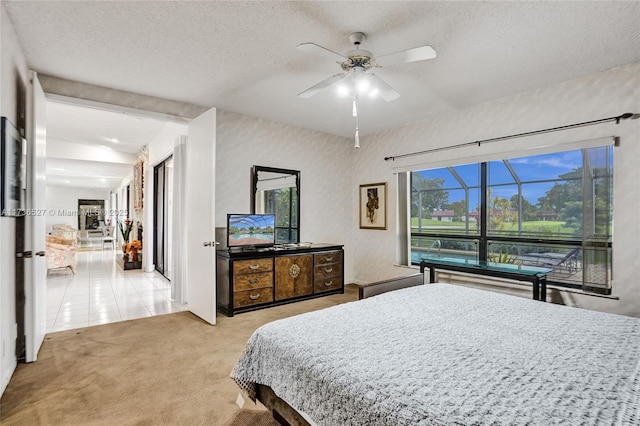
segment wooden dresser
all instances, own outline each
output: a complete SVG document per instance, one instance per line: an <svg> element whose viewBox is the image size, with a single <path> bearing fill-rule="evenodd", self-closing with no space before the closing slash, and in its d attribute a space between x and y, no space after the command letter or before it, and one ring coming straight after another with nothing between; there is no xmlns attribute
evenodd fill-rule
<svg viewBox="0 0 640 426"><path fill-rule="evenodd" d="M261 249L249 252L222 250L217 250L217 309L229 317L237 313L333 294L344 292L344 278L343 274L344 258L342 245L322 244L313 244L308 247L302 247L282 249Z"/></svg>

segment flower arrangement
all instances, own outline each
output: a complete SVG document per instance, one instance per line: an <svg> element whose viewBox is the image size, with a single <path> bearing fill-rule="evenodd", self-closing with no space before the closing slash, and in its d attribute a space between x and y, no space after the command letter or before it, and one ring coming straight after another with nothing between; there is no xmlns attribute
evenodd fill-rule
<svg viewBox="0 0 640 426"><path fill-rule="evenodd" d="M140 261L139 253L138 252L142 249L142 245L140 240L134 240L130 243L123 244L123 260L130 262L136 262Z"/></svg>
<svg viewBox="0 0 640 426"><path fill-rule="evenodd" d="M122 222L119 222L119 228L122 235L124 241L128 243L130 235L133 225L131 219L126 219Z"/></svg>
<svg viewBox="0 0 640 426"><path fill-rule="evenodd" d="M126 243L124 252L127 253L134 251L136 252L141 250L141 241L137 240L134 240L130 243Z"/></svg>

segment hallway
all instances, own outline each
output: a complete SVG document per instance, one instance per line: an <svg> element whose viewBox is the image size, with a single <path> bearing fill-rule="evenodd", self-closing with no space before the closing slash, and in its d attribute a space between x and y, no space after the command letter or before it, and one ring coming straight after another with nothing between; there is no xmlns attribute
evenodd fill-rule
<svg viewBox="0 0 640 426"><path fill-rule="evenodd" d="M137 270L124 271L116 263L115 256L121 255L119 251L105 250L103 251L78 251L77 256L77 266L75 276L69 269L48 271L47 280L47 333L121 321L183 311L184 307L171 301L171 283L158 272L147 273Z"/></svg>

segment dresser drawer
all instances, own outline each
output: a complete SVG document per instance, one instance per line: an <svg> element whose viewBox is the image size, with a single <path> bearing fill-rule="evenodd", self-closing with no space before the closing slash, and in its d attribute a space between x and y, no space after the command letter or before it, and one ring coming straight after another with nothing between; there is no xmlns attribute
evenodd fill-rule
<svg viewBox="0 0 640 426"><path fill-rule="evenodd" d="M243 307L265 303L273 302L273 287L265 287L267 288L262 288L243 291L238 292L234 292L234 308L238 308Z"/></svg>
<svg viewBox="0 0 640 426"><path fill-rule="evenodd" d="M314 254L314 264L316 265L334 263L338 263L342 264L342 251L330 251Z"/></svg>
<svg viewBox="0 0 640 426"><path fill-rule="evenodd" d="M267 287L273 287L273 272L261 272L263 273L242 274L234 276L233 288L234 292Z"/></svg>
<svg viewBox="0 0 640 426"><path fill-rule="evenodd" d="M316 281L321 280L332 277L340 277L342 274L342 263L334 263L330 264L318 265L314 267L314 278Z"/></svg>
<svg viewBox="0 0 640 426"><path fill-rule="evenodd" d="M318 293L332 290L341 288L342 282L342 276L336 276L320 280L316 279L314 285L314 293Z"/></svg>
<svg viewBox="0 0 640 426"><path fill-rule="evenodd" d="M272 271L273 269L273 258L263 258L265 259L242 260L233 262L233 272L235 276L242 274L263 272Z"/></svg>

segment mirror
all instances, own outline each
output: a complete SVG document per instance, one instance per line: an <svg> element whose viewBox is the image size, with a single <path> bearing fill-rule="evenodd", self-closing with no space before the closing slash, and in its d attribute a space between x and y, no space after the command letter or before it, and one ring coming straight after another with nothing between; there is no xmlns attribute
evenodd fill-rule
<svg viewBox="0 0 640 426"><path fill-rule="evenodd" d="M259 166L254 165L252 181L252 214L275 214L275 236L277 244L298 243L299 238L300 209L299 205L300 197L300 171Z"/></svg>
<svg viewBox="0 0 640 426"><path fill-rule="evenodd" d="M101 229L101 227L104 223L105 217L104 200L82 199L78 199L78 230L94 230Z"/></svg>

